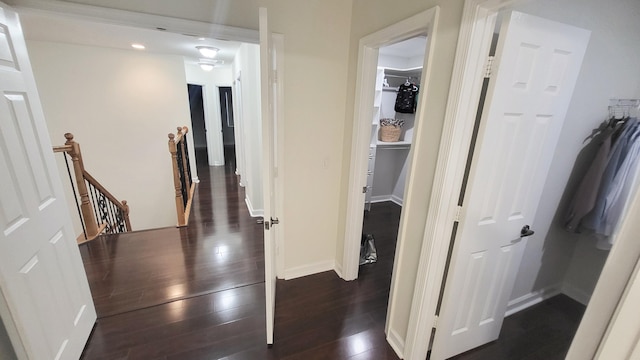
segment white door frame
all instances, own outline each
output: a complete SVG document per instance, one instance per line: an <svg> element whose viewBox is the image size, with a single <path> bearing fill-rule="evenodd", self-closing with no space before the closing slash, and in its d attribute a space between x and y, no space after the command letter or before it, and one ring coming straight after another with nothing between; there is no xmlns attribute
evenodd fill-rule
<svg viewBox="0 0 640 360"><path fill-rule="evenodd" d="M221 117L219 107L214 105L220 102L218 98L211 107L207 100L213 91L218 95L218 87L227 85L217 85L213 86L214 90L212 91L212 86L202 81L191 81L187 79L187 85L197 85L202 87L202 92L205 128L206 128L205 135L207 147L207 157L209 166L219 166L224 165L223 142L221 130ZM197 168L195 161L195 141L190 139L194 147L194 155L189 159L194 158L191 162L192 172ZM190 131L193 139L194 126L190 118ZM219 139L213 139L212 132L218 134ZM218 123L218 126L213 126Z"/></svg>
<svg viewBox="0 0 640 360"><path fill-rule="evenodd" d="M434 51L439 7L436 6L362 38L359 43L358 68L356 87L355 108L353 129L348 193L346 226L344 238L344 251L342 266L337 263L336 270L339 276L348 281L354 280L358 277L360 244L365 197L362 190L366 183L366 173L374 104L374 95L378 61L379 48L420 35L427 34L427 42L423 65L421 84L427 84L431 73L431 64L430 57ZM420 97L416 113L416 130L408 160L411 164L408 169L404 198L405 202L410 199L415 188L420 185L412 181L413 149L425 141L419 128L425 126L426 118L425 100ZM398 268L398 258L405 240L402 236L407 217L402 214L393 271ZM390 297L390 309L393 297ZM423 93L429 93L426 88Z"/></svg>
<svg viewBox="0 0 640 360"><path fill-rule="evenodd" d="M464 7L453 72L432 192L428 211L405 343L404 359L425 359L427 355L443 278L452 229L458 206L457 201L461 187L479 99L485 63L477 59L486 59L494 29L497 12L519 0L466 0ZM639 226L633 220L640 207L640 191L635 197L633 208L625 217L616 243L609 256L566 359L582 359L593 358L604 336L609 322L622 295L640 254L640 244L635 237Z"/></svg>
<svg viewBox="0 0 640 360"><path fill-rule="evenodd" d="M215 96L215 104L214 115L211 119L218 125L212 127L217 134L217 143L212 139L210 137L209 131L207 131L207 147L217 144L217 150L219 153L220 161L209 161L210 166L221 166L225 164L224 145L224 140L222 131L223 127L222 122L222 109L220 105L220 87L230 87L233 95L234 89L233 83L214 83L213 87L214 91L214 94L207 94L207 96ZM233 102L236 99L232 99L232 113L233 111ZM205 110L205 121L206 123L207 114ZM203 97L205 93L203 90ZM235 144L235 137L234 142Z"/></svg>

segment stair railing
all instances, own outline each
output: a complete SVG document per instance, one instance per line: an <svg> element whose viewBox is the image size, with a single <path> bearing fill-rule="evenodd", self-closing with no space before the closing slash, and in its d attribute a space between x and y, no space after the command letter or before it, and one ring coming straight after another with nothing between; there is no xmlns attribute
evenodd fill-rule
<svg viewBox="0 0 640 360"><path fill-rule="evenodd" d="M83 234L78 237L77 242L81 244L92 240L102 233L112 234L131 231L129 215L130 210L126 200L119 201L85 169L79 144L75 141L72 133L64 134L66 141L64 146L53 146L54 153L63 152L66 166L83 230ZM69 164L68 158L72 159L73 177Z"/></svg>
<svg viewBox="0 0 640 360"><path fill-rule="evenodd" d="M185 126L177 128L177 134L169 133L168 136L169 140L168 142L172 165L174 182L176 211L177 213L178 227L183 227L188 225L189 216L193 197L195 189L189 164L189 154L187 140L188 127Z"/></svg>

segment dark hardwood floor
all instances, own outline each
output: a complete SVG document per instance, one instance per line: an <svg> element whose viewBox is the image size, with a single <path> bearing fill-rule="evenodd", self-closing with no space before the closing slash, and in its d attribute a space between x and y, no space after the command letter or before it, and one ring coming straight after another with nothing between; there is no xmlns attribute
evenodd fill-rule
<svg viewBox="0 0 640 360"><path fill-rule="evenodd" d="M80 247L99 318L83 354L83 359L291 359L399 359L385 340L384 327L398 225L401 208L391 202L374 204L371 211L365 217L364 232L374 234L378 253L378 263L362 265L358 281L344 282L333 271L277 283L275 342L271 349L266 346L265 320L263 230L249 214L244 203L244 190L238 186L232 152L225 148L228 159L225 167L207 167L205 155L198 151L199 178L190 221L187 229L166 228L105 237ZM537 344L548 352L560 347L543 346L547 335L559 338L557 331L544 331L544 316L537 315L532 322L525 318L515 325L509 323L525 312L508 317L504 327L508 342L516 349L515 335L535 329L537 338L523 345ZM503 353L510 356L516 353L499 346L496 351L494 343L463 355L460 359L518 359L513 357L494 357ZM537 305L545 313L545 305Z"/></svg>
<svg viewBox="0 0 640 360"><path fill-rule="evenodd" d="M495 341L452 358L454 360L509 360L513 359L532 360L559 360L564 359L585 309L583 305L564 295L559 295L505 318L499 339Z"/></svg>

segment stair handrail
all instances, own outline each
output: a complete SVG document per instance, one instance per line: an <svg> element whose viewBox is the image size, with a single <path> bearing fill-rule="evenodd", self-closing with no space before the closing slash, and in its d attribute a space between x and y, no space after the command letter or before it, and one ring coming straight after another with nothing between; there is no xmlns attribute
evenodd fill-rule
<svg viewBox="0 0 640 360"><path fill-rule="evenodd" d="M186 126L181 127L177 127L177 134L169 133L168 136L169 139L168 144L171 157L175 195L175 201L177 216L177 227L183 227L188 225L190 211L195 188L193 181L189 164L189 154L187 140L187 134L189 130Z"/></svg>
<svg viewBox="0 0 640 360"><path fill-rule="evenodd" d="M129 214L131 210L126 200L120 201L91 175L85 169L79 143L74 140L74 135L70 133L64 133L66 141L64 146L53 146L54 153L63 152L71 158L75 180L75 188L66 156L65 160L83 229L83 234L78 237L77 242L81 244L92 240L104 232L109 233L118 233L132 230ZM78 194L80 198L80 204L78 204ZM76 187L78 192L76 195Z"/></svg>

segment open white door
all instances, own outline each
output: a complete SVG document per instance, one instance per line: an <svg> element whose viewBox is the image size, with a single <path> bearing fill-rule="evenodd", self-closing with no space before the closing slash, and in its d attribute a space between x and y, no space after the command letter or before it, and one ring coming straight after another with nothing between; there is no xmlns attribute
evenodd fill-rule
<svg viewBox="0 0 640 360"><path fill-rule="evenodd" d="M12 9L0 2L0 91L2 95L0 102L0 246L0 314L6 327L18 359L78 359L96 320L96 313L65 201L31 67L18 16Z"/></svg>
<svg viewBox="0 0 640 360"><path fill-rule="evenodd" d="M271 37L271 33L268 26L266 8L259 9L260 55L261 93L262 137L263 161L262 165L263 175L264 215L265 276L266 300L266 310L267 344L272 346L273 342L275 307L276 285L276 230L275 226L279 221L275 213L276 202L275 191L275 173L274 168L276 163L275 150L275 142L273 82L273 55Z"/></svg>
<svg viewBox="0 0 640 360"><path fill-rule="evenodd" d="M446 283L430 359L444 359L497 339L527 241L543 241L534 235L529 237L525 227L533 222L541 193L544 185L590 35L589 31L513 11L503 21L494 65L497 69L491 79L466 194L467 193Z"/></svg>

